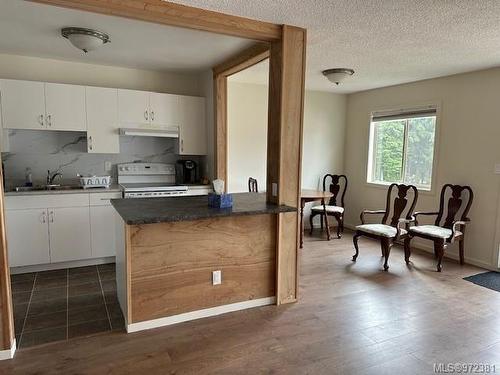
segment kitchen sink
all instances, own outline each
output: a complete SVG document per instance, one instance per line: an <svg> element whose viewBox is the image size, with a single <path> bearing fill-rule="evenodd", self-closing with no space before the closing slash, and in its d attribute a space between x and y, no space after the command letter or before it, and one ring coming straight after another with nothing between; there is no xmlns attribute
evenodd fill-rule
<svg viewBox="0 0 500 375"><path fill-rule="evenodd" d="M15 190L17 192L41 191L56 190L82 190L84 189L80 186L76 185L40 185L42 186L37 186L25 187L27 186L20 187L16 187Z"/></svg>

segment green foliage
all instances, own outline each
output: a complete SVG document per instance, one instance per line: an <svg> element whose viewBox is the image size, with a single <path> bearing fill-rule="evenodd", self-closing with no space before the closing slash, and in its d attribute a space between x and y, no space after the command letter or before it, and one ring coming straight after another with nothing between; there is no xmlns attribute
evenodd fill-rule
<svg viewBox="0 0 500 375"><path fill-rule="evenodd" d="M374 137L375 144L373 177L375 181L386 182L401 182L410 183L425 187L430 187L432 174L435 134L435 117L423 117L416 118L375 122ZM407 132L407 140L405 146L405 132ZM404 156L406 146L406 159Z"/></svg>

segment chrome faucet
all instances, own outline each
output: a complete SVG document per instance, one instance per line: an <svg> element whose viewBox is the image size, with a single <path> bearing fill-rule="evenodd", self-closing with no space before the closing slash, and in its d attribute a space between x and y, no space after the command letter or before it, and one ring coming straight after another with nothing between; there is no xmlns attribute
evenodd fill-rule
<svg viewBox="0 0 500 375"><path fill-rule="evenodd" d="M47 172L47 185L53 185L54 183L55 178L60 177L58 178L62 179L62 173L58 170L52 173L51 173L49 169Z"/></svg>

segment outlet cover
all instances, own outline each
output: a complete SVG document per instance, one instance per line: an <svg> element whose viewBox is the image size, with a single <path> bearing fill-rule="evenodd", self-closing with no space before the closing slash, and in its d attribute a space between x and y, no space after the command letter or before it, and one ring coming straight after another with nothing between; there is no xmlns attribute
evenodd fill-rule
<svg viewBox="0 0 500 375"><path fill-rule="evenodd" d="M272 196L277 197L278 195L278 184L276 183L272 183Z"/></svg>
<svg viewBox="0 0 500 375"><path fill-rule="evenodd" d="M105 161L104 166L105 171L111 171L112 169L112 163L109 161Z"/></svg>
<svg viewBox="0 0 500 375"><path fill-rule="evenodd" d="M215 285L220 285L222 281L221 274L221 270L217 270L212 272L212 284Z"/></svg>
<svg viewBox="0 0 500 375"><path fill-rule="evenodd" d="M500 174L500 163L496 163L498 164L495 164L494 173L496 174Z"/></svg>

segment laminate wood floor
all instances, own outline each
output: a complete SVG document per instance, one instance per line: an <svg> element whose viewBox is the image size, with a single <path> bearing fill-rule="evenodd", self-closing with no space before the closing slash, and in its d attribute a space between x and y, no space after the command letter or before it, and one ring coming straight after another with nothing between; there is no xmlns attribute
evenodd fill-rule
<svg viewBox="0 0 500 375"><path fill-rule="evenodd" d="M434 374L433 364L454 362L495 364L500 373L500 293L463 281L462 277L478 273L481 269L446 260L442 273L435 272L435 260L428 254L416 252L412 257L413 266L407 269L401 248L395 246L391 255L389 272L383 272L379 244L370 240L360 239L360 255L356 264L350 261L353 252L351 235L346 234L342 240L325 241L318 237L307 237L300 261L300 302L280 307L268 306L128 335L122 332L114 332L19 350L14 360L0 362L0 374L272 374Z"/></svg>

